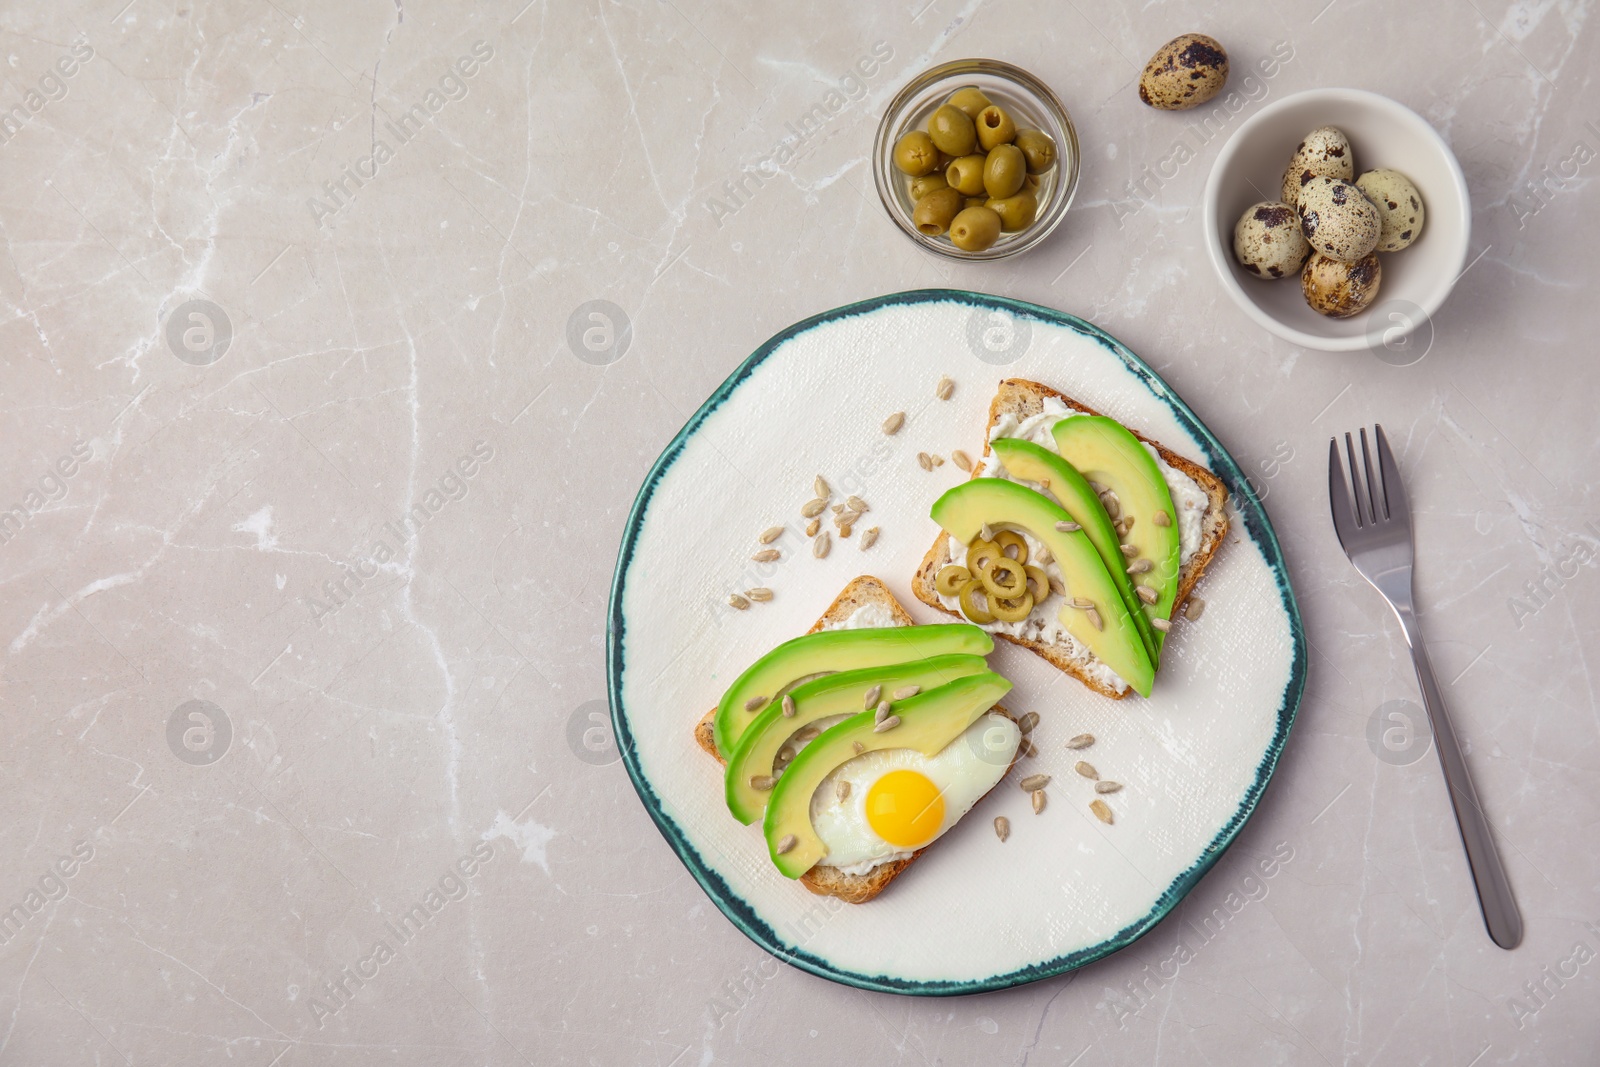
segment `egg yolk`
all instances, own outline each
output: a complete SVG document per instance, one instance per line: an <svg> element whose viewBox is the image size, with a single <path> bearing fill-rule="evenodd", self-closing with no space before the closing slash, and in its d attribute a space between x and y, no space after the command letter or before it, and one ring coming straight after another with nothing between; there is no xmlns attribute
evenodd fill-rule
<svg viewBox="0 0 1600 1067"><path fill-rule="evenodd" d="M927 843L937 834L944 821L945 806L940 790L928 777L914 770L898 769L883 775L869 788L865 801L865 812L870 828L885 841L900 848L915 848Z"/></svg>

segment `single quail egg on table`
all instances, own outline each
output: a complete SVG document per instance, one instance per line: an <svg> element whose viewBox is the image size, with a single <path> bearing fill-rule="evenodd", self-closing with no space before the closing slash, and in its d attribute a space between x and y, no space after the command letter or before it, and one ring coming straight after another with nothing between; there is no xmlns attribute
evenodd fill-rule
<svg viewBox="0 0 1600 1067"><path fill-rule="evenodd" d="M1425 213L1421 197L1415 186L1406 176L1395 170L1379 168L1365 172L1355 180L1355 184L1376 207L1380 217L1380 232L1376 249L1383 252L1399 251L1413 243L1421 234Z"/></svg>
<svg viewBox="0 0 1600 1067"><path fill-rule="evenodd" d="M1372 252L1355 262L1347 262L1314 252L1307 261L1301 275L1302 290L1308 304L1316 311L1329 317L1342 318L1357 314L1371 305L1379 289L1382 271L1378 256Z"/></svg>
<svg viewBox="0 0 1600 1067"><path fill-rule="evenodd" d="M1236 258L1244 269L1257 277L1270 280L1293 275L1300 270L1310 252L1310 246L1302 233L1295 210L1284 203L1265 201L1246 209L1234 228L1233 246Z"/></svg>
<svg viewBox="0 0 1600 1067"><path fill-rule="evenodd" d="M1284 173L1281 192L1281 200L1292 207L1296 205L1301 188L1317 177L1328 177L1350 180L1354 177L1353 151L1346 135L1334 126L1322 126L1313 130L1299 143Z"/></svg>
<svg viewBox="0 0 1600 1067"><path fill-rule="evenodd" d="M1146 105L1163 110L1186 110L1207 102L1217 95L1225 85L1229 70L1227 52L1218 41L1206 35L1191 33L1179 36L1163 45L1148 62L1140 77L1139 96Z"/></svg>
<svg viewBox="0 0 1600 1067"><path fill-rule="evenodd" d="M1376 206L1350 181L1325 176L1315 178L1301 188L1296 208L1302 233L1314 251L1348 263L1360 260L1376 248L1380 231L1380 217Z"/></svg>

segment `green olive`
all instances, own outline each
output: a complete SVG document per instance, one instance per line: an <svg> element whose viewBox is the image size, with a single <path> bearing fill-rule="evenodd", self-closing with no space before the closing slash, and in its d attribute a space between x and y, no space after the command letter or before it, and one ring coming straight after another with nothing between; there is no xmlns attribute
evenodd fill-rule
<svg viewBox="0 0 1600 1067"><path fill-rule="evenodd" d="M964 209L951 221L949 235L953 244L964 251L977 252L985 250L994 244L1001 232L1001 217L992 209L986 206L972 206Z"/></svg>
<svg viewBox="0 0 1600 1067"><path fill-rule="evenodd" d="M984 541L976 537L969 545L966 560L967 569L975 579L983 573L994 559L1002 555L1001 549L992 541Z"/></svg>
<svg viewBox="0 0 1600 1067"><path fill-rule="evenodd" d="M962 587L973 579L968 569L959 565L951 564L942 568L938 573L935 579L935 587L938 593L943 596L953 596L958 595Z"/></svg>
<svg viewBox="0 0 1600 1067"><path fill-rule="evenodd" d="M988 200L986 205L1000 214L1003 232L1016 232L1024 229L1031 225L1037 214L1037 197L1032 190L1024 188L1009 197Z"/></svg>
<svg viewBox="0 0 1600 1067"><path fill-rule="evenodd" d="M986 156L979 154L973 154L956 159L949 166L946 172L947 184L967 196L978 196L986 192L983 178Z"/></svg>
<svg viewBox="0 0 1600 1067"><path fill-rule="evenodd" d="M997 146L988 153L984 170L984 188L991 198L1002 199L1012 196L1022 187L1026 174L1026 161L1020 149L1013 145L1006 144Z"/></svg>
<svg viewBox="0 0 1600 1067"><path fill-rule="evenodd" d="M932 171L937 164L938 152L927 132L914 130L902 136L895 146L893 156L896 167L912 177L919 177Z"/></svg>
<svg viewBox="0 0 1600 1067"><path fill-rule="evenodd" d="M1009 144L1016 137L1016 127L1010 116L1001 108L992 104L981 111L976 121L978 141L982 149L986 152L1001 144Z"/></svg>
<svg viewBox="0 0 1600 1067"><path fill-rule="evenodd" d="M1026 159L1028 173L1039 174L1053 166L1056 161L1056 147L1053 139L1042 131L1031 129L1017 131L1014 144L1022 151Z"/></svg>
<svg viewBox="0 0 1600 1067"><path fill-rule="evenodd" d="M963 585L958 593L960 608L969 621L981 625L994 622L995 617L988 608L990 599L981 582L973 578ZM975 598L982 596L986 607L979 607Z"/></svg>
<svg viewBox="0 0 1600 1067"><path fill-rule="evenodd" d="M936 172L913 179L910 184L910 194L914 202L920 200L930 192L949 187L942 173Z"/></svg>
<svg viewBox="0 0 1600 1067"><path fill-rule="evenodd" d="M956 90L947 101L948 105L958 108L975 121L980 112L991 103L988 97L979 88L970 86Z"/></svg>
<svg viewBox="0 0 1600 1067"><path fill-rule="evenodd" d="M973 207L986 206L988 202L988 198L981 196L971 196L965 198L965 207Z"/></svg>
<svg viewBox="0 0 1600 1067"><path fill-rule="evenodd" d="M964 199L958 191L948 188L932 191L917 201L913 213L913 221L918 231L927 236L934 237L943 235L947 230L952 219L963 209Z"/></svg>
<svg viewBox="0 0 1600 1067"><path fill-rule="evenodd" d="M1027 618L1033 608L1035 600L1031 594L1024 592L1020 597L1009 599L998 597L988 597L988 607L995 618L1005 622L1019 622Z"/></svg>
<svg viewBox="0 0 1600 1067"><path fill-rule="evenodd" d="M940 107L930 116L928 123L929 134L933 142L941 151L957 157L973 153L976 146L976 131L972 119L963 111L947 104Z"/></svg>
<svg viewBox="0 0 1600 1067"><path fill-rule="evenodd" d="M1028 564L1025 568L1028 585L1028 591L1034 598L1036 603L1042 602L1048 597L1050 590L1048 576L1042 567Z"/></svg>
<svg viewBox="0 0 1600 1067"><path fill-rule="evenodd" d="M1003 555L994 559L986 570L979 577L986 591L995 597L1017 597L1026 592L1026 575L1025 566L1008 557Z"/></svg>
<svg viewBox="0 0 1600 1067"><path fill-rule="evenodd" d="M1023 535L1013 530L1002 530L995 533L993 540L1002 553L1021 564L1027 564L1029 557L1029 550L1025 539ZM1015 552L1006 552L1009 546Z"/></svg>

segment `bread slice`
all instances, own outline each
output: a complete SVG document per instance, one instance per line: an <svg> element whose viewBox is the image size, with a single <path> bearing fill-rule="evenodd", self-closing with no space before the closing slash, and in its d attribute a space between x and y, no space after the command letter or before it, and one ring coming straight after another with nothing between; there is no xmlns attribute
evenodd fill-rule
<svg viewBox="0 0 1600 1067"><path fill-rule="evenodd" d="M927 850L917 849L910 857L884 864L864 874L846 874L837 868L818 864L799 879L813 894L837 897L845 902L857 904L872 900ZM912 626L916 623L880 579L870 575L861 575L849 582L807 633L819 632L827 624L844 622L859 607L875 604L885 607L899 626ZM707 753L725 765L726 761L715 745L713 727L716 709L712 708L694 727L694 739ZM1014 767L1023 746L1019 745L1006 774ZM993 711L1012 717L1003 707L996 706Z"/></svg>
<svg viewBox="0 0 1600 1067"><path fill-rule="evenodd" d="M1207 494L1209 502L1202 520L1200 547L1180 572L1179 588L1174 607L1174 617L1183 609L1187 599L1222 543L1229 528L1226 486L1214 473L1129 427L1136 437L1154 447L1165 462L1192 478ZM1045 398L1053 397L1073 410L1090 415L1101 414L1084 403L1040 383L1019 379L1003 380L991 405L984 436L983 457L991 452L988 439L996 422L1005 414L1015 414L1020 420L1042 412ZM1072 662L1060 646L997 632L993 635L1030 650L1098 693L1119 700L1132 690L1120 691L1089 676L1080 665ZM943 606L935 587L935 577L948 558L948 533L941 532L922 562L912 582L912 591L921 602L960 619L960 613ZM984 464L976 462L971 477L979 477Z"/></svg>

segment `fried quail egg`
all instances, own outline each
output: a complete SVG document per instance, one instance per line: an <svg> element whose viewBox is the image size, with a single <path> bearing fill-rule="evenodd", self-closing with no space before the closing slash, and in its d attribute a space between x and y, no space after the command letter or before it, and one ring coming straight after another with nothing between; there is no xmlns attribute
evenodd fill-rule
<svg viewBox="0 0 1600 1067"><path fill-rule="evenodd" d="M1355 180L1355 184L1377 208L1380 218L1380 232L1376 249L1383 252L1399 251L1409 246L1420 236L1425 214L1422 200L1414 184L1404 175L1392 169L1374 169L1364 173Z"/></svg>
<svg viewBox="0 0 1600 1067"><path fill-rule="evenodd" d="M1376 206L1351 182L1333 177L1317 177L1302 187L1296 208L1302 232L1313 250L1347 263L1354 263L1375 249L1380 231L1380 217Z"/></svg>
<svg viewBox="0 0 1600 1067"><path fill-rule="evenodd" d="M1301 189L1316 177L1329 177L1350 180L1354 177L1353 151L1345 134L1334 126L1324 126L1311 130L1297 147L1285 171L1282 183L1281 198L1284 203L1295 207Z"/></svg>
<svg viewBox="0 0 1600 1067"><path fill-rule="evenodd" d="M1236 224L1233 241L1235 255L1242 267L1256 277L1271 280L1293 275L1300 271L1311 249L1302 232L1294 209L1281 202L1261 202L1247 209Z"/></svg>
<svg viewBox="0 0 1600 1067"><path fill-rule="evenodd" d="M991 713L980 718L946 747L930 758L913 749L885 749L868 752L847 761L825 778L812 798L810 814L813 825L828 851L822 862L847 874L863 874L885 863L909 857L947 832L1005 775L1022 739L1017 724L1003 714Z"/></svg>

